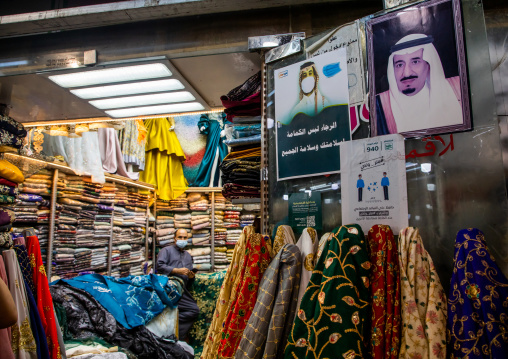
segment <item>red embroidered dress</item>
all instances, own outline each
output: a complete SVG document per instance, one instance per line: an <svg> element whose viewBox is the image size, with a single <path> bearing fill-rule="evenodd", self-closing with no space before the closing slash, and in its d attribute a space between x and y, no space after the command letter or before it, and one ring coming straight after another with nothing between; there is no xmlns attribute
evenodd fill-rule
<svg viewBox="0 0 508 359"><path fill-rule="evenodd" d="M249 236L245 252L245 265L241 274L242 277L238 283L237 290L238 295L235 301L231 306L223 326L218 354L219 359L233 358L240 342L242 338L243 332L251 315L257 299L257 294L260 281L271 260L269 248L267 244L268 237L260 234L254 234Z"/></svg>
<svg viewBox="0 0 508 359"><path fill-rule="evenodd" d="M400 343L401 308L400 305L400 281L397 244L392 231L389 226L383 225L374 225L368 233L368 239L370 247L371 274L370 277L371 286L370 286L372 302L372 326L369 347L372 355L372 359L394 359L398 358Z"/></svg>
<svg viewBox="0 0 508 359"><path fill-rule="evenodd" d="M36 290L36 294L37 306L43 327L47 337L47 341L50 355L52 359L61 359L60 347L58 341L56 324L54 314L52 298L50 293L48 280L42 260L40 246L37 236L27 236L27 249L32 269L34 283Z"/></svg>

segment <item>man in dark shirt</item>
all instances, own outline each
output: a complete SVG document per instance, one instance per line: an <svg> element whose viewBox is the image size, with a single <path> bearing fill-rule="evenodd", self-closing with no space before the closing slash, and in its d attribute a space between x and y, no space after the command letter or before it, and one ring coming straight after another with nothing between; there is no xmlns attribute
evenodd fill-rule
<svg viewBox="0 0 508 359"><path fill-rule="evenodd" d="M166 275L177 276L183 279L185 283L183 294L178 303L179 317L179 332L178 334L179 340L184 340L186 335L199 315L199 308L187 288L191 285L194 277L192 257L188 252L184 250L187 244L187 231L184 229L178 229L175 234L176 244L164 248L159 252L157 260L157 273Z"/></svg>

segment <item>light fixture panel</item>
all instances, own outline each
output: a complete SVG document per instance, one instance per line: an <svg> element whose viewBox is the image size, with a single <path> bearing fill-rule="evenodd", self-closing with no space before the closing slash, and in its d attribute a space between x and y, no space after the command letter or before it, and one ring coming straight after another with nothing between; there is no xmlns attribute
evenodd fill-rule
<svg viewBox="0 0 508 359"><path fill-rule="evenodd" d="M163 63L153 63L149 64L119 67L88 71L77 72L65 74L49 76L48 78L60 86L66 88L73 88L87 86L91 86L103 84L142 80L166 77L171 76L172 72Z"/></svg>
<svg viewBox="0 0 508 359"><path fill-rule="evenodd" d="M160 104L166 104L170 103L194 101L195 97L188 91L177 91L179 92L174 92L155 94L135 96L131 96L107 99L89 101L90 104L101 110L122 108Z"/></svg>
<svg viewBox="0 0 508 359"><path fill-rule="evenodd" d="M148 93L162 92L180 90L185 88L183 84L177 79L167 79L163 80L159 80L113 85L75 89L70 90L71 93L78 97L86 100L109 97L125 96Z"/></svg>
<svg viewBox="0 0 508 359"><path fill-rule="evenodd" d="M200 111L205 110L205 107L201 104L197 102L191 102L187 103L183 103L163 105L149 106L122 109L112 110L108 110L104 112L114 118L126 118L149 115L166 114L186 112L196 111Z"/></svg>

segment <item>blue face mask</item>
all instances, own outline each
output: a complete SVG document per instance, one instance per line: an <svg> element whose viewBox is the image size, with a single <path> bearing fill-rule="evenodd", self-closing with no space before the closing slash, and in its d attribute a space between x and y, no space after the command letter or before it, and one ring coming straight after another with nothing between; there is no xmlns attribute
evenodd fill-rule
<svg viewBox="0 0 508 359"><path fill-rule="evenodd" d="M178 247L183 249L184 248L187 246L188 242L187 240L178 240L177 239L176 244Z"/></svg>

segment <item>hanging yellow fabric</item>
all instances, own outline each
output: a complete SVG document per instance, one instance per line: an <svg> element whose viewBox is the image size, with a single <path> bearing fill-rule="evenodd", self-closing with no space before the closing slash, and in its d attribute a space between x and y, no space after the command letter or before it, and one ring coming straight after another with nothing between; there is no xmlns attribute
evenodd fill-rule
<svg viewBox="0 0 508 359"><path fill-rule="evenodd" d="M176 135L170 126L173 119L164 118L146 119L145 124L147 131L147 137L145 149L145 169L140 174L140 181L142 181L157 186L157 192L160 199L165 200L171 200L177 197L186 191L188 187L188 183L183 174L182 163L186 158Z"/></svg>

